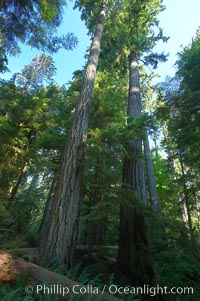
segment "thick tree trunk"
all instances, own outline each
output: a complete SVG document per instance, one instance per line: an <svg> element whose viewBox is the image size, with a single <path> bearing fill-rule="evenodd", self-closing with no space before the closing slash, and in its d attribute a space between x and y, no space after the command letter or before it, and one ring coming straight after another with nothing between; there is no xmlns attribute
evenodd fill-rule
<svg viewBox="0 0 200 301"><path fill-rule="evenodd" d="M154 272L148 240L147 226L142 209L138 205L138 201L146 202L146 189L144 185L144 171L142 159L142 137L133 137L129 142L127 148L129 156L125 156L123 170L123 187L125 191L124 196L128 195L130 200L126 199L122 201L120 209L120 237L119 239L118 264L122 271L130 276L134 283L142 284L152 283L154 279ZM128 110L128 116L132 118L141 116L141 104L139 82L139 76L136 53L132 50L129 63L129 87ZM125 193L129 190L128 194Z"/></svg>
<svg viewBox="0 0 200 301"><path fill-rule="evenodd" d="M53 207L52 212L47 229L41 243L40 249L41 259L44 261L50 261L53 259L57 258L60 263L64 263L69 268L73 266L74 256L77 240L78 224L78 220L80 208L81 189L84 155L84 146L86 141L86 137L88 124L90 104L96 73L100 49L100 45L106 8L104 6L101 12L92 44L83 82L78 104L73 122L69 134L67 143L65 148L55 195L53 202Z"/></svg>
<svg viewBox="0 0 200 301"><path fill-rule="evenodd" d="M159 217L162 217L159 201L159 199L156 186L156 181L154 173L153 167L150 150L148 138L147 133L146 136L143 142L144 146L144 150L146 163L147 172L148 184L150 199L150 204L154 213Z"/></svg>

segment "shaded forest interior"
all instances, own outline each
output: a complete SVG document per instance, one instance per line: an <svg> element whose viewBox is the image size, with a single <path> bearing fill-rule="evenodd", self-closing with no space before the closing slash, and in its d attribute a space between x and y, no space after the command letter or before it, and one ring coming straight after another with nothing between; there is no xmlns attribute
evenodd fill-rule
<svg viewBox="0 0 200 301"><path fill-rule="evenodd" d="M53 0L23 1L7 0L0 3L0 73L0 184L0 297L1 301L78 300L162 300L200 301L200 243L199 239L200 221L200 109L200 31L198 30L189 45L181 49L176 62L177 72L173 78L167 77L163 83L154 84L155 75L154 71L159 63L167 60L167 54L154 52L154 47L160 41L168 41L159 25L158 15L164 9L163 0L108 1L76 0L73 5L80 11L91 38L90 50L86 55L86 64L83 69L74 71L73 78L67 86L60 86L52 80L56 72L56 67L51 55L62 49L73 51L78 42L73 32L62 36L56 36L56 30L62 22L64 1ZM41 50L41 54L34 57L32 61L8 80L3 79L3 74L7 69L9 55L17 55L22 43Z"/></svg>

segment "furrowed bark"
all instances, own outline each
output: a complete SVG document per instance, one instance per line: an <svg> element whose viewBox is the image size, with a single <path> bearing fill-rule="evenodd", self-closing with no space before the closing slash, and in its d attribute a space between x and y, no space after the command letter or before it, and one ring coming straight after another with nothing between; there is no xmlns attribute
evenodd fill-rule
<svg viewBox="0 0 200 301"><path fill-rule="evenodd" d="M88 124L90 104L96 73L100 49L100 45L106 8L107 7L103 6L99 19L93 41L91 47L88 63L86 67L84 78L78 104L73 122L68 136L68 140L65 148L57 185L54 199L52 213L40 247L40 255L43 262L49 262L53 259L57 259L60 263L64 264L69 268L73 266L74 256L77 240L78 224L81 196L81 187L84 156L84 147L86 140L86 136Z"/></svg>
<svg viewBox="0 0 200 301"><path fill-rule="evenodd" d="M122 200L120 208L120 232L118 256L117 261L119 266L124 273L129 275L132 279L133 283L143 284L152 283L155 275L152 262L150 249L148 240L147 227L144 215L142 209L138 205L138 201L143 201L146 205L146 188L144 184L144 169L142 159L142 137L134 137L128 142L127 151L129 155L124 157L123 176L123 187L125 198L128 191L128 202L127 199ZM128 117L135 118L141 117L141 105L139 81L139 76L136 52L132 51L130 56L129 65L129 85L128 112Z"/></svg>

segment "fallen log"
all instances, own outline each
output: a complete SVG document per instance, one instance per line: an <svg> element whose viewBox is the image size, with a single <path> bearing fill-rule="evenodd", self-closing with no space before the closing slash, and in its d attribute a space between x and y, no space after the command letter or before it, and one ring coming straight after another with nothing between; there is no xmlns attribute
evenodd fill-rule
<svg viewBox="0 0 200 301"><path fill-rule="evenodd" d="M17 256L29 256L38 257L39 255L39 249L37 248L18 248L14 249L8 249L4 250L4 251ZM95 246L97 245L92 246L82 245L78 245L77 248L77 250L82 251L86 251L89 249L93 251L111 250L118 250L118 246Z"/></svg>
<svg viewBox="0 0 200 301"><path fill-rule="evenodd" d="M3 252L18 256L19 257L34 257L38 258L39 256L39 249L37 248L17 248L15 249L9 249L3 250Z"/></svg>
<svg viewBox="0 0 200 301"><path fill-rule="evenodd" d="M109 245L101 246L102 245L98 246L99 245L95 246L97 245L91 246L83 245L79 245L78 247L77 245L77 250L83 251L86 250L91 249L89 250L95 251L110 250L118 250L118 246Z"/></svg>
<svg viewBox="0 0 200 301"><path fill-rule="evenodd" d="M117 301L121 300L114 296L104 292L90 285L83 285L74 281L73 281L66 277L57 273L48 270L42 267L35 264L30 263L25 260L21 258L17 258L13 255L2 251L0 251L0 283L11 283L15 281L18 276L26 281L27 285L25 287L26 292L30 294L30 290L37 294L41 293L42 294L59 295L59 300L67 300L69 296L76 295L78 300L87 300L88 296L93 301L99 300L104 301ZM37 283L34 288L30 283L32 282ZM44 288L45 290L46 293L44 293Z"/></svg>
<svg viewBox="0 0 200 301"><path fill-rule="evenodd" d="M26 260L30 261L34 263L37 263L39 258L39 248L17 248L15 249L7 249L3 250L4 252L21 257ZM81 245L77 246L77 251L82 251L86 253L89 251L91 252L95 252L99 253L100 251L107 250L117 250L118 248L118 246L95 246L97 245L91 246L84 245Z"/></svg>

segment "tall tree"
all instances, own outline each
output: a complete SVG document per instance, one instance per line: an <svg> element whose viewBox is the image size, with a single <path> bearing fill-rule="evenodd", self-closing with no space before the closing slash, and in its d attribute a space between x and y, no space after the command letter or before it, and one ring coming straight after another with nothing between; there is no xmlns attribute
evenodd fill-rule
<svg viewBox="0 0 200 301"><path fill-rule="evenodd" d="M78 225L78 220L80 208L81 192L81 186L83 169L84 151L84 147L87 137L87 131L91 98L95 79L99 55L100 49L100 45L106 9L105 4L101 9L88 60L78 103L76 111L68 137L67 143L64 152L55 194L53 208L44 237L42 240L40 248L40 256L43 261L49 261L56 258L62 263L64 263L69 269L73 264L77 239Z"/></svg>
<svg viewBox="0 0 200 301"><path fill-rule="evenodd" d="M134 1L134 3L127 1L123 1L119 3L119 8L115 24L111 29L113 32L112 38L115 51L118 57L115 61L118 61L124 65L128 58L129 74L129 83L128 106L127 112L128 118L128 122L132 122L136 124L137 130L130 139L127 145L127 153L124 158L123 175L123 200L121 201L120 218L120 232L118 258L118 264L122 270L130 276L134 282L141 283L147 282L149 283L153 282L155 273L152 264L150 248L148 240L148 229L142 208L141 202L146 205L146 189L142 153L142 140L144 136L144 124L141 112L142 109L140 91L138 63L138 59L142 57L145 62L152 64L155 68L159 60L166 60L163 54L159 55L151 52L153 47L159 39L166 41L162 34L162 30L158 28L154 31L154 26L158 25L157 18L158 13L163 9L162 1Z"/></svg>
<svg viewBox="0 0 200 301"><path fill-rule="evenodd" d="M134 135L129 141L127 147L127 154L124 158L123 175L123 185L126 190L132 191L131 196L128 200L124 200L121 204L120 213L120 235L118 257L118 263L122 270L130 275L134 282L143 283L145 278L149 283L151 278L153 281L154 275L154 271L151 259L151 255L147 235L147 226L143 212L138 205L139 201L147 202L146 195L146 189L144 175L144 171L142 159L142 139L140 135L136 136ZM141 118L141 103L139 83L139 76L136 51L132 51L129 60L129 87L128 108L127 113L130 118ZM127 197L127 193L125 192L123 197Z"/></svg>
<svg viewBox="0 0 200 301"><path fill-rule="evenodd" d="M132 2L124 0L125 1L109 1L109 8L108 17L105 25L104 38L102 42L102 47L100 68L104 69L109 68L114 65L119 71L120 76L127 76L127 58L131 58L128 63L130 72L129 91L128 118L138 125L142 125L141 116L141 100L139 94L139 76L137 68L133 68L137 63L137 59L141 57L145 52L147 56L143 57L146 62L156 66L159 60L165 59L164 55L152 54L151 50L159 39L167 40L162 36L162 29L154 30L152 25L158 25L157 19L157 15L163 8L162 4L160 0L152 1L134 1ZM141 199L145 200L146 198L142 157L142 136L135 134L137 138L131 137L130 142L127 147L127 155L124 161L123 178L124 186L129 191L128 195L133 197L132 204L128 200L128 207L126 201L122 202L121 207L121 215L120 244L118 258L118 262L121 269L139 281L142 280L137 274L136 261L140 262L141 266L141 270L151 270L151 272L144 273L149 280L152 270L151 263L143 262L139 258L139 249L145 249L144 253L149 254L149 250L145 220L136 200ZM93 27L93 12L97 8L92 6L90 1L76 1L84 6L82 16L86 21L87 26L91 30ZM138 252L132 252L134 245ZM136 210L133 212L131 206L135 206ZM133 227L138 223L140 227ZM138 126L137 132L142 129Z"/></svg>

